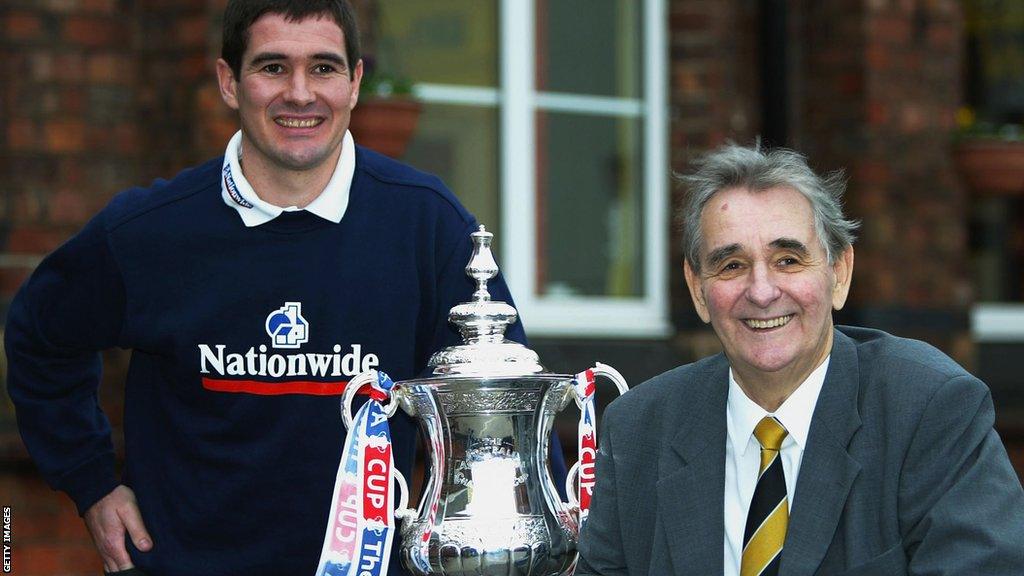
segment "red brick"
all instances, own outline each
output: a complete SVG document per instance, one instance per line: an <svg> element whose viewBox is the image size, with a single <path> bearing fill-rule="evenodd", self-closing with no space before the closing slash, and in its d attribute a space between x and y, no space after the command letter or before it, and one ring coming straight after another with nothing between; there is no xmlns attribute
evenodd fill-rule
<svg viewBox="0 0 1024 576"><path fill-rule="evenodd" d="M110 14L115 13L117 8L117 0L81 0L81 12L88 12Z"/></svg>
<svg viewBox="0 0 1024 576"><path fill-rule="evenodd" d="M48 86L41 89L38 95L37 102L34 109L40 116L50 116L64 110L60 107L61 98L59 92L54 86Z"/></svg>
<svg viewBox="0 0 1024 576"><path fill-rule="evenodd" d="M13 296L31 273L31 268L0 268L0 298L9 298ZM17 449L18 457L27 457L27 453L22 446ZM1 444L6 444L10 443L10 439L5 439ZM23 501L16 499L9 499L4 502ZM9 450L5 447L5 456Z"/></svg>
<svg viewBox="0 0 1024 576"><path fill-rule="evenodd" d="M52 79L53 72L54 68L53 55L45 52L35 52L28 57L28 70L29 76L32 80L41 81L48 81Z"/></svg>
<svg viewBox="0 0 1024 576"><path fill-rule="evenodd" d="M912 103L907 103L902 108L900 115L900 127L904 133L918 132L925 128L929 120L925 110L921 105Z"/></svg>
<svg viewBox="0 0 1024 576"><path fill-rule="evenodd" d="M876 69L886 69L890 64L890 48L880 44L873 44L866 49L865 58L869 68Z"/></svg>
<svg viewBox="0 0 1024 576"><path fill-rule="evenodd" d="M837 79L837 88L840 93L844 95L857 95L863 92L863 75L859 71L840 74Z"/></svg>
<svg viewBox="0 0 1024 576"><path fill-rule="evenodd" d="M68 87L61 91L59 100L62 113L71 116L77 116L85 113L88 103L87 95L84 89L79 87Z"/></svg>
<svg viewBox="0 0 1024 576"><path fill-rule="evenodd" d="M900 15L896 15L891 14L876 16L870 20L869 29L869 33L873 40L892 45L904 45L909 43L911 27L909 17Z"/></svg>
<svg viewBox="0 0 1024 576"><path fill-rule="evenodd" d="M61 189L51 195L48 202L50 221L55 224L61 224L80 225L85 223L91 215L86 197L81 193L81 189Z"/></svg>
<svg viewBox="0 0 1024 576"><path fill-rule="evenodd" d="M59 153L68 153L81 152L85 149L86 141L86 126L83 122L74 120L60 120L48 122L45 127L46 150Z"/></svg>
<svg viewBox="0 0 1024 576"><path fill-rule="evenodd" d="M7 243L7 251L16 254L46 254L52 251L66 239L68 234L53 228L31 227L16 227L9 233Z"/></svg>
<svg viewBox="0 0 1024 576"><path fill-rule="evenodd" d="M857 166L854 175L859 184L865 185L884 184L888 182L890 177L890 169L886 162L871 160L866 160Z"/></svg>
<svg viewBox="0 0 1024 576"><path fill-rule="evenodd" d="M124 43L129 40L127 28L118 20L109 18L85 16L70 16L64 24L62 34L66 41L86 47L123 47Z"/></svg>
<svg viewBox="0 0 1024 576"><path fill-rule="evenodd" d="M210 23L209 16L204 12L194 16L180 19L175 25L175 33L178 46L185 48L205 47Z"/></svg>
<svg viewBox="0 0 1024 576"><path fill-rule="evenodd" d="M8 41L16 42L21 41L37 39L42 35L43 29L42 20L38 15L25 12L16 11L7 15L4 25L5 34Z"/></svg>
<svg viewBox="0 0 1024 576"><path fill-rule="evenodd" d="M58 161L56 173L56 183L65 187L83 189L87 186L87 180L86 168L83 162L76 158L63 158Z"/></svg>
<svg viewBox="0 0 1024 576"><path fill-rule="evenodd" d="M673 89L678 91L679 95L690 96L706 93L706 87L702 79L701 73L693 67L681 66L675 66L673 69Z"/></svg>
<svg viewBox="0 0 1024 576"><path fill-rule="evenodd" d="M40 148L39 130L36 123L26 118L13 117L8 121L7 132L7 144L11 150L18 151L32 151Z"/></svg>
<svg viewBox="0 0 1024 576"><path fill-rule="evenodd" d="M79 11L81 7L81 0L41 0L39 5L49 11L61 13L70 13Z"/></svg>
<svg viewBox="0 0 1024 576"><path fill-rule="evenodd" d="M129 85L135 81L135 64L133 58L121 54L106 53L89 56L87 62L87 78L91 83Z"/></svg>
<svg viewBox="0 0 1024 576"><path fill-rule="evenodd" d="M686 10L688 11L674 12L670 15L670 27L674 30L706 30L711 27L713 21L712 17L707 11L701 10Z"/></svg>
<svg viewBox="0 0 1024 576"><path fill-rule="evenodd" d="M933 47L942 48L947 48L958 43L960 39L960 34L958 28L949 23L942 23L930 26L928 30L928 44Z"/></svg>
<svg viewBox="0 0 1024 576"><path fill-rule="evenodd" d="M70 52L58 54L52 56L52 79L63 84L80 82L86 79L86 61L84 55L79 52Z"/></svg>
<svg viewBox="0 0 1024 576"><path fill-rule="evenodd" d="M866 121L869 126L879 127L884 126L889 122L889 113L887 105L879 102L875 102L867 105L867 114Z"/></svg>
<svg viewBox="0 0 1024 576"><path fill-rule="evenodd" d="M127 156L139 153L142 148L137 127L134 123L128 123L124 124L119 124L113 127L112 131L114 139L115 148L118 152Z"/></svg>
<svg viewBox="0 0 1024 576"><path fill-rule="evenodd" d="M178 67L180 79L184 82L199 82L214 78L215 73L206 54L204 53L195 53L180 60Z"/></svg>

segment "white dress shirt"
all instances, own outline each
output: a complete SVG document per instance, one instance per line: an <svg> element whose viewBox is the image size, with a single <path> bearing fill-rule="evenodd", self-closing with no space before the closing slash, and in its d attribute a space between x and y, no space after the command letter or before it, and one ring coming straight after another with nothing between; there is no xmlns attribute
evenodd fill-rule
<svg viewBox="0 0 1024 576"><path fill-rule="evenodd" d="M283 212L305 210L332 222L339 224L347 208L350 190L355 168L355 158L354 139L348 130L343 138L341 153L333 176L323 191L305 208L292 207L280 207L269 203L260 198L242 173L240 160L242 135L239 130L228 143L222 170L222 197L226 204L237 210L246 226L251 227L258 226L276 218Z"/></svg>
<svg viewBox="0 0 1024 576"><path fill-rule="evenodd" d="M786 484L788 505L792 509L801 460L806 443L813 412L823 384L829 362L828 358L798 387L774 413L769 413L747 397L736 381L730 368L727 407L727 427L724 505L725 540L724 545L724 575L739 576L746 519L755 488L760 466L760 446L753 434L754 428L764 416L771 415L777 418L788 432L780 451Z"/></svg>

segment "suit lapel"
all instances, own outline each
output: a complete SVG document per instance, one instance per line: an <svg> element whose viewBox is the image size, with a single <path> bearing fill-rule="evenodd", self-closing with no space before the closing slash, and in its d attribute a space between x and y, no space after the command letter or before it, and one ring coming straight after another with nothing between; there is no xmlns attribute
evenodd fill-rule
<svg viewBox="0 0 1024 576"><path fill-rule="evenodd" d="M861 423L857 402L859 387L859 366L856 348L853 340L834 329L834 341L825 381L814 411L795 491L790 520L779 572L779 576L810 576L816 572L832 540L850 489L861 467L847 452L847 446Z"/></svg>
<svg viewBox="0 0 1024 576"><path fill-rule="evenodd" d="M677 428L679 432L663 452L659 468L664 474L657 483L658 521L665 534L675 573L679 575L708 574L721 574L723 570L724 525L723 521L726 425L724 418L728 388L728 365L723 355L712 361L705 373L680 388L690 395L680 412Z"/></svg>

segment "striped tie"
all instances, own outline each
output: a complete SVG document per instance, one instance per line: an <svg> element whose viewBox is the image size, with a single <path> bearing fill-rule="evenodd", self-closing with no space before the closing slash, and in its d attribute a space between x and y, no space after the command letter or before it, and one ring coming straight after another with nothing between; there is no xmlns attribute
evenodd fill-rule
<svg viewBox="0 0 1024 576"><path fill-rule="evenodd" d="M761 446L761 459L759 476L748 513L744 535L740 576L772 576L777 575L788 523L788 505L785 478L779 451L788 431L773 417L765 416L755 428L753 433Z"/></svg>

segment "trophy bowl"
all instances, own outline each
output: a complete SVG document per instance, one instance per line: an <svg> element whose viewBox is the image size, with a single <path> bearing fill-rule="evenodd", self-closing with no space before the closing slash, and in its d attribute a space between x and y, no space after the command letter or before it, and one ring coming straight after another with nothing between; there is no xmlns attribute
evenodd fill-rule
<svg viewBox="0 0 1024 576"><path fill-rule="evenodd" d="M400 556L407 569L420 576L549 576L569 573L575 565L579 529L588 512L596 452L596 424L594 414L595 376L607 376L623 394L627 384L613 368L600 364L577 375L547 373L535 352L504 337L505 329L517 320L517 311L505 302L491 301L486 282L499 272L490 250L492 235L482 227L472 235L475 250L465 271L478 285L471 301L453 307L448 318L458 328L465 342L435 353L430 360L431 376L394 383L374 370L357 376L347 387L342 400L343 415L351 437L354 427L350 411L355 394L366 385L374 386L377 415L370 418L379 423L400 408L417 420L426 450L426 482L417 508L404 508L409 493L399 472L393 472L403 494L393 518L367 517L366 538L373 542L374 555L366 564L378 568L386 565L379 537L400 518ZM571 469L565 485L571 501L562 502L550 470L550 439L556 415L574 400L580 409L579 462ZM351 551L367 547L362 539L356 545L346 539L344 552L331 551L333 534L356 534L329 524L319 574L341 573L351 563L363 566ZM375 435L364 435L362 441L346 441L346 450L358 461L360 445L382 446ZM334 501L358 506L357 487L345 498L338 487ZM362 485L353 476L354 465L346 472L352 486ZM346 516L332 508L332 519Z"/></svg>

